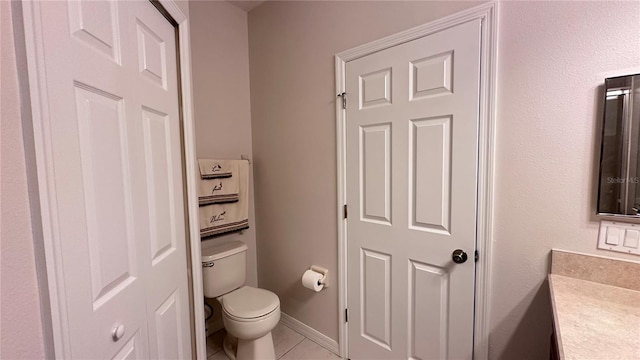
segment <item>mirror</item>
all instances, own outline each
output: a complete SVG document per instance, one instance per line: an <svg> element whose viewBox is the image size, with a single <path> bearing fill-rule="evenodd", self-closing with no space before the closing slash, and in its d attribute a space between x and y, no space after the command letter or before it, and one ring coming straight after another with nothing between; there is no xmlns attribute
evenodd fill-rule
<svg viewBox="0 0 640 360"><path fill-rule="evenodd" d="M640 216L640 87L640 74L605 79L605 93L604 116L602 131L599 186L597 206L597 214L605 215Z"/></svg>

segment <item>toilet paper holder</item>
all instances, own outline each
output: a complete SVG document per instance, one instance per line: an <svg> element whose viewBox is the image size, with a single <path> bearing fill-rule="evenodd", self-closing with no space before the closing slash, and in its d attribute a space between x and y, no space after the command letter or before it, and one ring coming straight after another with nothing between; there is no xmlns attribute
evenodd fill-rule
<svg viewBox="0 0 640 360"><path fill-rule="evenodd" d="M327 276L329 270L323 267L322 267L315 265L311 265L310 269L313 271L317 272L322 274L323 276L318 282L323 285L324 285L324 289L325 288L329 287Z"/></svg>

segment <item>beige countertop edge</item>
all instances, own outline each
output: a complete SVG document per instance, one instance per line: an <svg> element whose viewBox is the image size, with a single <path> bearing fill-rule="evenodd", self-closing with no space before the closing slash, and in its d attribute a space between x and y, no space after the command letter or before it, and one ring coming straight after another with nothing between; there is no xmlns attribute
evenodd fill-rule
<svg viewBox="0 0 640 360"><path fill-rule="evenodd" d="M561 334L559 330L558 312L556 308L556 304L554 300L555 298L554 294L553 277L558 275L550 274L549 273L548 277L551 300L553 315L553 323L557 346L559 357L560 360L564 360L565 358L563 349L562 342Z"/></svg>
<svg viewBox="0 0 640 360"><path fill-rule="evenodd" d="M640 291L632 290L610 285L602 284L551 273L548 277L554 322L554 327L558 349L560 359L640 359L640 300ZM617 336L611 336L613 330Z"/></svg>

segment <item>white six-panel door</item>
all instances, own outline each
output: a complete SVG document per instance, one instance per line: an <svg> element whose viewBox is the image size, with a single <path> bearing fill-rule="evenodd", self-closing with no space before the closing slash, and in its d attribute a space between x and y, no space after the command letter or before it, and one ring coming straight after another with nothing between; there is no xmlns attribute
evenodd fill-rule
<svg viewBox="0 0 640 360"><path fill-rule="evenodd" d="M474 293L476 232L478 135L480 72L480 20L475 20L346 63L346 92L349 98L346 114L346 187L349 216L347 220L348 325L349 355L350 359L471 359L473 350ZM457 249L465 251L469 259L460 265L452 261L452 252Z"/></svg>
<svg viewBox="0 0 640 360"><path fill-rule="evenodd" d="M63 275L61 312L66 314L65 330L71 357L81 359L132 359L136 358L191 359L191 329L190 325L182 170L175 29L149 1L84 1L44 1L40 4L49 113L46 126L50 142L47 155L54 175L53 192L55 196L54 233Z"/></svg>

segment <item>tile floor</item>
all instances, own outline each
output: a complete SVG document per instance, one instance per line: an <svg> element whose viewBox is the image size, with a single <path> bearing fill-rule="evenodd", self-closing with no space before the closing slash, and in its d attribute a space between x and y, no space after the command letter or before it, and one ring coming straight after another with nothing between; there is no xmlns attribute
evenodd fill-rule
<svg viewBox="0 0 640 360"><path fill-rule="evenodd" d="M339 359L341 358L312 341L282 324L278 324L272 332L276 357L277 359L286 360L328 360ZM228 360L228 358L222 349L222 342L225 334L225 330L221 330L208 337L207 342L207 356L208 360Z"/></svg>

